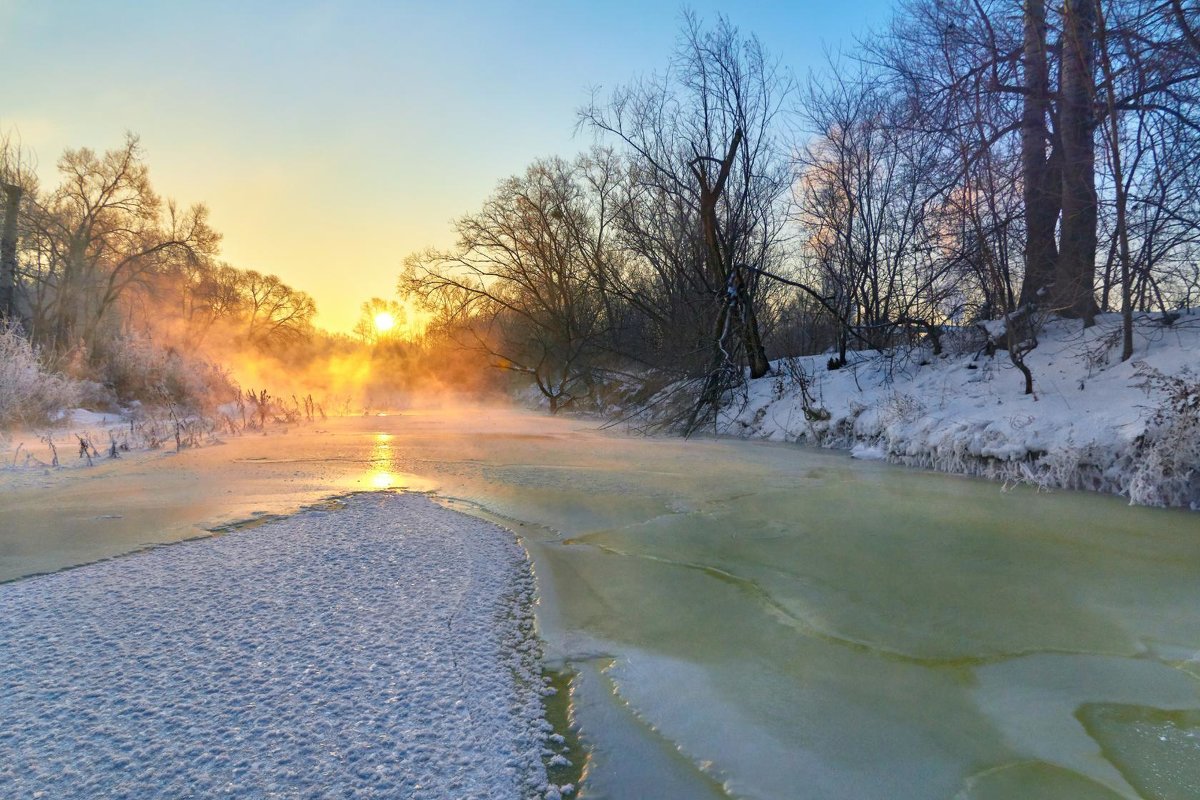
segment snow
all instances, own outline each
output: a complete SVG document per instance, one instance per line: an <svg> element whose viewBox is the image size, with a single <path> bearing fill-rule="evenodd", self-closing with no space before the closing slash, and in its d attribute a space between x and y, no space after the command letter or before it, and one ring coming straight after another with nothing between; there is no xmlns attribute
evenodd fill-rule
<svg viewBox="0 0 1200 800"><path fill-rule="evenodd" d="M550 732L541 709L540 645L533 632L533 585L526 556L509 531L437 506L425 496L376 493L351 496L340 510L310 511L248 531L169 546L70 570L0 585L0 797L96 797L532 797L558 790L547 782L541 753Z"/></svg>
<svg viewBox="0 0 1200 800"><path fill-rule="evenodd" d="M108 450L114 440L120 448L120 457L145 458L149 452L143 437L130 435L130 416L126 414L93 411L82 408L59 409L53 415L53 424L34 428L14 428L0 431L0 474L0 482L9 483L15 477L36 477L52 466L57 455L57 469L69 470L94 466L96 462L108 459ZM80 453L80 438L88 441L95 453L91 460Z"/></svg>
<svg viewBox="0 0 1200 800"><path fill-rule="evenodd" d="M1007 319L998 319L996 320L984 320L979 323L980 327L984 330L989 338L995 342L1000 342L1006 337L1007 331Z"/></svg>
<svg viewBox="0 0 1200 800"><path fill-rule="evenodd" d="M862 460L885 460L887 456L885 450L881 447L859 442L854 445L851 449L851 457Z"/></svg>
<svg viewBox="0 0 1200 800"><path fill-rule="evenodd" d="M1133 358L1120 362L1120 316L1107 314L1086 331L1078 321L1048 321L1039 335L1039 346L1025 358L1034 376L1035 394L1025 396L1023 379L1004 350L988 357L980 352L983 333L955 332L957 348L939 358L920 348L886 357L873 354L851 355L849 366L832 372L826 368L826 354L775 363L775 377L752 382L745 402L731 406L718 422L719 433L848 449L858 458L877 458L918 467L1031 483L1044 488L1089 489L1125 495L1139 504L1200 506L1200 466L1170 480L1171 471L1200 451L1200 437L1194 423L1173 440L1178 431L1163 430L1159 447L1179 450L1159 458L1139 438L1152 431L1154 414L1165 399L1145 390L1146 369L1200 380L1200 317L1193 311L1170 327L1145 314L1138 320ZM796 376L802 369L813 401L806 409Z"/></svg>
<svg viewBox="0 0 1200 800"><path fill-rule="evenodd" d="M64 410L62 418L64 424L73 428L85 428L96 427L106 429L116 424L126 425L128 420L120 414L90 411L82 408Z"/></svg>

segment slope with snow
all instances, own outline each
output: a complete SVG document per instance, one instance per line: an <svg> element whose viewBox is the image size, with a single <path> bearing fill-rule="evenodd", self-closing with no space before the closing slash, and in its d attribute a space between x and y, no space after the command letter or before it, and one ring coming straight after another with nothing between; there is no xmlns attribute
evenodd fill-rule
<svg viewBox="0 0 1200 800"><path fill-rule="evenodd" d="M855 456L1051 487L1088 489L1127 495L1136 504L1200 507L1200 350L1200 319L1193 313L1169 325L1149 315L1137 323L1133 358L1120 362L1120 318L1109 314L1085 331L1077 321L1052 321L1041 331L1039 346L1025 359L1034 376L1035 394L1024 395L1024 380L1003 349L991 357L981 354L978 340L965 336L940 358L921 348L891 355L851 354L849 366L829 371L826 355L776 362L777 376L752 382L744 402L732 405L718 422L721 433L850 449ZM1157 376L1178 378L1174 398Z"/></svg>

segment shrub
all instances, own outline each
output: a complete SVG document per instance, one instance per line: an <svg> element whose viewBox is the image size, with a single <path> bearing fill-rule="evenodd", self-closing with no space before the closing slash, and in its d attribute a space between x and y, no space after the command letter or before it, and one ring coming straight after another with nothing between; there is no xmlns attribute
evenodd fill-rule
<svg viewBox="0 0 1200 800"><path fill-rule="evenodd" d="M1145 432L1136 443L1139 457L1130 482L1129 492L1131 501L1138 504L1164 506L1185 506L1200 510L1200 379L1185 367L1178 375L1169 375L1142 364L1137 371L1144 378L1141 387L1148 392L1156 392L1165 398L1151 416Z"/></svg>
<svg viewBox="0 0 1200 800"><path fill-rule="evenodd" d="M162 348L147 338L126 336L107 342L100 371L103 382L122 403L137 401L149 406L176 405L198 413L237 398L239 392L224 369L199 357L186 357L174 348Z"/></svg>
<svg viewBox="0 0 1200 800"><path fill-rule="evenodd" d="M21 425L42 425L51 421L57 412L75 405L79 398L79 387L75 382L59 374L48 371L41 362L36 351L15 325L0 323L0 428Z"/></svg>

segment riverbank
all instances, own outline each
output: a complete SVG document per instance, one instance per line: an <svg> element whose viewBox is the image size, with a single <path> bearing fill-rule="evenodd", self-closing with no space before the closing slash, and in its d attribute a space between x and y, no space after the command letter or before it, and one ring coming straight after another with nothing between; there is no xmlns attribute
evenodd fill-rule
<svg viewBox="0 0 1200 800"><path fill-rule="evenodd" d="M550 727L544 721L539 643L533 631L533 583L526 554L508 530L440 507L423 496L370 493L244 531L175 545L0 585L7 620L0 644L0 695L5 698L5 729L0 734L0 783L6 795L59 797L337 793L363 797L542 797L550 791L542 758Z"/></svg>
<svg viewBox="0 0 1200 800"><path fill-rule="evenodd" d="M1024 379L1005 351L984 355L977 337L946 337L946 352L935 356L927 347L889 354L850 352L847 366L830 370L828 354L774 362L774 375L750 383L746 394L727 405L716 426L720 434L851 450L854 456L1047 488L1084 489L1120 495L1139 505L1200 508L1200 316L1190 313L1168 323L1159 315L1140 316L1136 324L1134 357L1120 362L1120 316L1102 315L1093 327L1082 331L1079 321L1049 321L1040 333L1038 347L1025 358L1034 378L1034 394L1024 394Z"/></svg>
<svg viewBox="0 0 1200 800"><path fill-rule="evenodd" d="M224 440L212 421L200 417L174 418L165 409L147 413L140 409L117 412L73 408L59 410L53 423L33 428L21 427L0 430L0 492L15 489L38 487L50 488L66 480L100 472L143 465L154 460L176 455L185 450L222 444ZM226 431L226 437L275 435L289 431L287 425L274 425L260 430Z"/></svg>

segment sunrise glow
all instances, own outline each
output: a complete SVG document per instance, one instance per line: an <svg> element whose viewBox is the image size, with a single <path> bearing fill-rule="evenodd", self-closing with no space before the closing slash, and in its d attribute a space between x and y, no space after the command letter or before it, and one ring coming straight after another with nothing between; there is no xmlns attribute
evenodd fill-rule
<svg viewBox="0 0 1200 800"><path fill-rule="evenodd" d="M396 324L395 318L392 314L385 312L381 312L375 316L374 323L376 330L381 333L385 333L392 330Z"/></svg>

